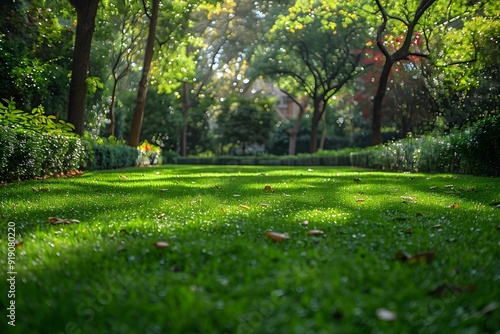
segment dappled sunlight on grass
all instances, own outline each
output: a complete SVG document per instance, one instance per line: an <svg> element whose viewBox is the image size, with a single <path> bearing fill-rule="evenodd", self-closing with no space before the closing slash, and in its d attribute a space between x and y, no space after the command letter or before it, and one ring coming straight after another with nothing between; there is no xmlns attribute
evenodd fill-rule
<svg viewBox="0 0 500 334"><path fill-rule="evenodd" d="M3 227L9 221L15 222L18 240L23 244L17 249L19 333L36 331L49 323L48 332L61 332L70 323L83 332L131 333L137 328L166 333L207 332L290 333L302 328L310 332L411 332L416 326L436 333L471 326L485 332L493 328L492 318L472 316L499 296L497 290L490 289L498 280L498 238L499 210L491 204L499 201L499 179L446 175L402 174L353 169L289 167L284 168L241 166L163 166L90 173L76 179L51 179L0 186L0 221ZM474 286L474 292L462 292L441 303L438 318L427 307L437 301L427 294L444 283L454 286ZM413 265L395 260L395 254L401 251L411 255L430 250L435 254L432 262ZM382 307L397 312L399 320L393 323L381 322L374 311ZM287 233L288 239L275 243L264 236L265 231ZM80 223L54 225L48 224L48 217L78 219ZM462 309L467 322L456 321L456 309ZM159 250L155 245L159 241L167 241L168 247ZM321 230L322 234L306 235L311 228Z"/></svg>

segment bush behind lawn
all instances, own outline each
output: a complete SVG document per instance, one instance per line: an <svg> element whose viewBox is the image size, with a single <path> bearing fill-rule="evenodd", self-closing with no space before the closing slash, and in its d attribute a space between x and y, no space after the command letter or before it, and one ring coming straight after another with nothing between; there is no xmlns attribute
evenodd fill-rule
<svg viewBox="0 0 500 334"><path fill-rule="evenodd" d="M5 126L0 126L0 182L24 180L60 173L67 173L74 170L87 169L87 170L110 169L135 166L138 155L137 149L121 144L104 141L98 142L72 136L50 133L40 133L35 131Z"/></svg>

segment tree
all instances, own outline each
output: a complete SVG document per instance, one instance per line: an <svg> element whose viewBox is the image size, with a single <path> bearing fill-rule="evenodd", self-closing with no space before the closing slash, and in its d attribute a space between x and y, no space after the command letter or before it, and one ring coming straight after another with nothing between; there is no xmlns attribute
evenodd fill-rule
<svg viewBox="0 0 500 334"><path fill-rule="evenodd" d="M82 135L84 131L85 101L87 90L87 85L86 81L90 59L90 54L92 39L95 27L95 19L97 12L98 5L101 0L68 0L75 9L77 13L77 23L75 41L70 88L68 108L68 121L74 125L76 133Z"/></svg>
<svg viewBox="0 0 500 334"><path fill-rule="evenodd" d="M332 1L297 1L294 6L290 8L290 13L279 17L269 34L266 46L261 47L260 54L253 62L254 66L258 66L262 74L278 81L285 80L290 80L289 85L300 86L306 95L310 97L313 108L310 153L314 153L318 146L318 125L326 109L328 102L345 84L362 70L359 64L367 40L363 28L363 19L355 13L355 9L349 6L350 2L345 2L339 5Z"/></svg>
<svg viewBox="0 0 500 334"><path fill-rule="evenodd" d="M463 15L469 11L469 6L474 7L477 2L473 1L466 4L456 4L452 1L434 0L405 1L402 7L383 0L376 0L377 11L381 15L382 21L377 30L376 41L378 47L385 57L385 62L379 77L377 90L373 99L372 120L372 144L376 145L382 142L381 128L382 124L382 108L383 100L387 90L388 80L393 66L396 62L409 60L413 57L429 58L432 53L430 48L434 35L433 31L440 31L439 27L445 27L451 30L459 29L467 17ZM423 52L414 49L418 45L422 45L427 49ZM394 51L389 51L388 45L394 46ZM462 22L462 24L454 25L455 21ZM429 10L432 6L434 10Z"/></svg>
<svg viewBox="0 0 500 334"><path fill-rule="evenodd" d="M256 96L253 100L243 99L238 97L230 98L220 105L220 109L217 113L217 125L216 132L219 136L219 142L223 145L240 146L242 154L245 154L248 147L252 145L264 145L270 140L274 127L274 114L272 111L272 102L264 98L260 98Z"/></svg>
<svg viewBox="0 0 500 334"><path fill-rule="evenodd" d="M139 86L132 124L132 127L128 139L128 145L135 147L139 145L140 134L143 120L148 86L148 78L153 57L156 34L156 27L158 19L159 5L160 0L152 0L152 6L151 13L148 14L149 20L149 27L148 36L146 44L142 74L139 84Z"/></svg>

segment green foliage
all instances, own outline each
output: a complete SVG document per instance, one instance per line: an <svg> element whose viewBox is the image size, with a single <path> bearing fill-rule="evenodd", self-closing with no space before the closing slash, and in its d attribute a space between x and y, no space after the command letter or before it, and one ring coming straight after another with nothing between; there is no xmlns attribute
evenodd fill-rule
<svg viewBox="0 0 500 334"><path fill-rule="evenodd" d="M0 181L5 181L24 180L59 173L64 173L83 168L86 164L89 155L88 147L85 141L76 137L71 137L50 133L39 133L34 131L0 125Z"/></svg>
<svg viewBox="0 0 500 334"><path fill-rule="evenodd" d="M91 170L113 169L126 167L135 166L139 155L137 148L134 148L127 145L123 142L112 137L109 139L99 138L95 140L90 139L92 151L92 158L89 159L87 168Z"/></svg>
<svg viewBox="0 0 500 334"><path fill-rule="evenodd" d="M356 166L374 168L396 171L412 171L461 173L496 176L500 176L500 116L487 118L474 124L466 130L453 132L447 135L428 135L417 138L408 138L398 141L391 142L357 152L351 153L351 165Z"/></svg>
<svg viewBox="0 0 500 334"><path fill-rule="evenodd" d="M41 106L32 109L31 113L28 113L21 110L17 109L16 104L13 99L3 99L4 103L0 102L0 125L7 126L14 128L21 128L34 131L41 133L48 133L69 136L73 136L77 135L73 132L74 126L70 123L61 120L57 120L56 116L52 115L46 115L43 107Z"/></svg>

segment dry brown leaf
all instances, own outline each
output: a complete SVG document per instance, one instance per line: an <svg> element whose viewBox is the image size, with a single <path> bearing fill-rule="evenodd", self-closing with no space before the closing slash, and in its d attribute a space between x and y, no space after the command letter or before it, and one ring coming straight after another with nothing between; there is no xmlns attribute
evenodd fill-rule
<svg viewBox="0 0 500 334"><path fill-rule="evenodd" d="M269 190L267 191L272 190L271 186L267 185L266 185L264 188L264 190Z"/></svg>
<svg viewBox="0 0 500 334"><path fill-rule="evenodd" d="M380 320L389 321L396 321L397 319L397 314L394 312L384 308L378 308L376 311L376 315Z"/></svg>
<svg viewBox="0 0 500 334"><path fill-rule="evenodd" d="M413 203L417 203L417 199L416 201L413 197L407 196L400 196L403 200L408 201Z"/></svg>
<svg viewBox="0 0 500 334"><path fill-rule="evenodd" d="M324 233L324 231L315 229L311 230L310 230L306 232L307 235L312 236L316 236L323 235Z"/></svg>
<svg viewBox="0 0 500 334"><path fill-rule="evenodd" d="M366 201L363 199L356 199L356 202L360 203Z"/></svg>
<svg viewBox="0 0 500 334"><path fill-rule="evenodd" d="M165 241L159 241L154 244L154 246L155 248L160 249L167 248L169 245L169 243Z"/></svg>
<svg viewBox="0 0 500 334"><path fill-rule="evenodd" d="M398 260L400 260L409 264L421 263L423 264L432 262L432 261L434 257L434 252L430 251L428 251L412 255L400 251L396 253L395 258Z"/></svg>
<svg viewBox="0 0 500 334"><path fill-rule="evenodd" d="M246 210L250 210L250 207L249 206L240 204L239 207L240 207Z"/></svg>
<svg viewBox="0 0 500 334"><path fill-rule="evenodd" d="M275 242L281 242L287 239L289 239L289 237L288 233L281 233L269 231L267 231L266 233L265 231L265 236Z"/></svg>
<svg viewBox="0 0 500 334"><path fill-rule="evenodd" d="M66 219L54 217L49 217L48 220L49 223L54 225L63 224L80 223L80 221L75 219Z"/></svg>
<svg viewBox="0 0 500 334"><path fill-rule="evenodd" d="M129 178L125 175L120 175L120 178L124 179L128 179Z"/></svg>
<svg viewBox="0 0 500 334"><path fill-rule="evenodd" d="M433 261L434 257L434 252L430 251L426 251L418 254L416 254L410 257L406 262L410 264L419 263L429 263Z"/></svg>

